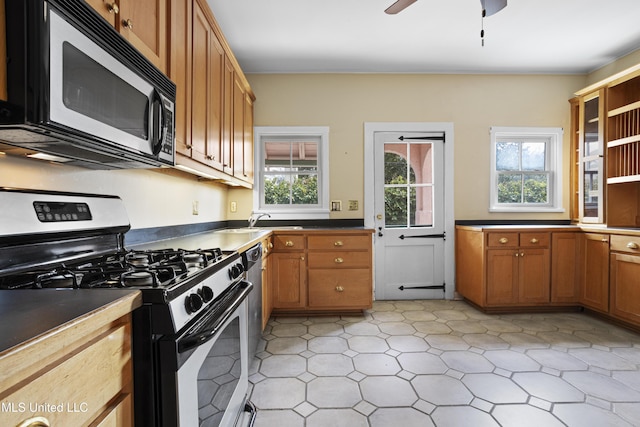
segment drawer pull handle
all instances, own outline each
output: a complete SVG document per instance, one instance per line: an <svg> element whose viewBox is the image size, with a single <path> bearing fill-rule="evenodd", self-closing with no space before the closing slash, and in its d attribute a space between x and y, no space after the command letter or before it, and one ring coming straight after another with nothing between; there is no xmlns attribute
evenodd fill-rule
<svg viewBox="0 0 640 427"><path fill-rule="evenodd" d="M288 240L288 241L285 242L285 246L288 247L293 247L294 245L293 241Z"/></svg>
<svg viewBox="0 0 640 427"><path fill-rule="evenodd" d="M344 291L344 287L342 286L336 286L336 288L335 288L337 292L342 292Z"/></svg>
<svg viewBox="0 0 640 427"><path fill-rule="evenodd" d="M339 264L344 262L344 260L342 258L338 257L339 258L335 258L334 261L334 262Z"/></svg>
<svg viewBox="0 0 640 427"><path fill-rule="evenodd" d="M540 241L536 238L532 238L530 241L531 244L536 244Z"/></svg>
<svg viewBox="0 0 640 427"><path fill-rule="evenodd" d="M119 8L117 4L115 3L109 3L111 4L107 4L106 7L109 13L114 14L118 14L119 12Z"/></svg>
<svg viewBox="0 0 640 427"><path fill-rule="evenodd" d="M499 243L501 244L505 244L509 242L508 238L504 237L503 237L499 239Z"/></svg>
<svg viewBox="0 0 640 427"><path fill-rule="evenodd" d="M24 420L15 427L50 427L50 423L48 419L44 417L38 416Z"/></svg>
<svg viewBox="0 0 640 427"><path fill-rule="evenodd" d="M336 241L335 243L334 241L334 246L338 247L343 246L343 242L341 241Z"/></svg>
<svg viewBox="0 0 640 427"><path fill-rule="evenodd" d="M632 249L635 250L639 248L640 247L637 243L633 242L628 242L626 246L628 249Z"/></svg>
<svg viewBox="0 0 640 427"><path fill-rule="evenodd" d="M602 238L601 241L605 243L608 243L608 239L606 238Z"/></svg>

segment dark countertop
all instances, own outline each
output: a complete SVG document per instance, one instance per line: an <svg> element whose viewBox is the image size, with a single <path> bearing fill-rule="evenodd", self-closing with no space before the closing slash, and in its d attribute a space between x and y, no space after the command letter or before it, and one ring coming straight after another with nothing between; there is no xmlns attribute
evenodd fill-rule
<svg viewBox="0 0 640 427"><path fill-rule="evenodd" d="M7 350L50 332L66 324L91 313L117 301L118 299L139 293L140 291L120 289L27 289L23 290L0 290L0 316L2 320L0 324L0 355Z"/></svg>

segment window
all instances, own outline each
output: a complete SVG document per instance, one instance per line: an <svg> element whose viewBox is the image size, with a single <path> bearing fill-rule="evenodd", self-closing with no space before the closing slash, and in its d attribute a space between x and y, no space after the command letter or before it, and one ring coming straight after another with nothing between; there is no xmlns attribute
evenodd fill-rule
<svg viewBox="0 0 640 427"><path fill-rule="evenodd" d="M562 128L537 128L493 127L491 131L491 179L490 212L563 212L562 203Z"/></svg>
<svg viewBox="0 0 640 427"><path fill-rule="evenodd" d="M270 213L273 219L320 219L329 217L328 196L328 127L255 127L257 181L254 186L254 206L258 207L257 211Z"/></svg>

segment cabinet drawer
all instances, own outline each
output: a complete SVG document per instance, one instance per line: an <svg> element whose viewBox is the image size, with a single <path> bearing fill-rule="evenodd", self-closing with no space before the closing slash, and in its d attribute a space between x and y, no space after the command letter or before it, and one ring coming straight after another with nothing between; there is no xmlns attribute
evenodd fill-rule
<svg viewBox="0 0 640 427"><path fill-rule="evenodd" d="M305 237L302 235L280 235L276 234L278 235L273 236L273 242L274 250L280 251L285 250L303 250L305 247Z"/></svg>
<svg viewBox="0 0 640 427"><path fill-rule="evenodd" d="M21 403L25 405L24 411L6 412L2 413L2 425L15 425L24 420L37 415L46 417L53 426L76 426L87 425L104 410L104 404L122 395L123 389L130 392L132 381L132 364L130 354L130 326L121 325L98 339L90 346L69 357L54 361L57 365L46 372L40 374L13 393L3 398L3 402ZM123 426L132 424L131 418L124 419L131 414L124 411L119 416ZM55 413L51 408L47 409L43 404L56 405Z"/></svg>
<svg viewBox="0 0 640 427"><path fill-rule="evenodd" d="M518 247L519 242L518 239L518 232L511 232L492 232L487 234L487 245L490 247Z"/></svg>
<svg viewBox="0 0 640 427"><path fill-rule="evenodd" d="M352 251L348 252L342 251L334 251L330 252L309 252L308 257L308 268L369 268L371 265L371 254L367 251Z"/></svg>
<svg viewBox="0 0 640 427"><path fill-rule="evenodd" d="M610 250L618 252L636 253L640 253L640 237L632 236L614 235L610 235Z"/></svg>
<svg viewBox="0 0 640 427"><path fill-rule="evenodd" d="M372 302L372 292L371 269L351 269L347 270L325 269L313 269L308 272L309 279L308 294L309 306L316 308L320 307L329 308L355 308L370 307Z"/></svg>
<svg viewBox="0 0 640 427"><path fill-rule="evenodd" d="M330 250L367 250L371 248L372 240L370 233L366 235L313 235L308 237L308 243L309 249Z"/></svg>
<svg viewBox="0 0 640 427"><path fill-rule="evenodd" d="M520 233L519 239L521 247L549 247L550 241L550 237L549 233L525 232L527 233Z"/></svg>

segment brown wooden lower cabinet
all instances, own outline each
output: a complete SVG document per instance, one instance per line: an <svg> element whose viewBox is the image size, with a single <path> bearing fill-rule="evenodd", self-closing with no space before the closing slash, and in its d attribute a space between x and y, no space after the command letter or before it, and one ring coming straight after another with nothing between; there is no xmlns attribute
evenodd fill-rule
<svg viewBox="0 0 640 427"><path fill-rule="evenodd" d="M274 233L273 239L274 247L270 257L269 268L274 312L279 313L314 312L342 312L359 311L371 307L373 295L372 282L372 230L318 230L310 231L302 230L298 232Z"/></svg>
<svg viewBox="0 0 640 427"><path fill-rule="evenodd" d="M612 315L640 326L640 236L630 236L612 235L610 243L611 254L610 255L610 312Z"/></svg>
<svg viewBox="0 0 640 427"><path fill-rule="evenodd" d="M509 228L501 229L493 227L459 227L456 231L456 290L461 296L479 306L491 310L509 309L515 307L539 307L577 305L576 278L579 271L575 268L578 245L577 234L566 229L557 232L550 228Z"/></svg>
<svg viewBox="0 0 640 427"><path fill-rule="evenodd" d="M131 315L126 311L139 304L134 295L121 302L67 324L26 344L5 352L0 358L1 365L6 369L0 377L0 390L4 391L2 395L3 409L12 404L15 410L4 410L0 412L0 426L29 425L46 425L32 423L42 416L53 426L78 426L127 427L133 425L133 378L131 350L131 336L132 330Z"/></svg>
<svg viewBox="0 0 640 427"><path fill-rule="evenodd" d="M582 237L580 265L582 270L581 274L580 291L580 303L586 307L601 312L608 312L609 306L609 235L592 233L584 233Z"/></svg>

